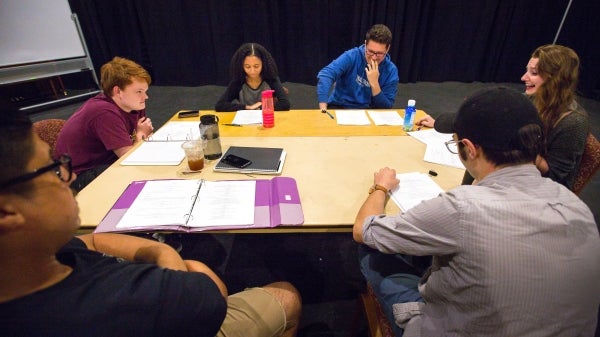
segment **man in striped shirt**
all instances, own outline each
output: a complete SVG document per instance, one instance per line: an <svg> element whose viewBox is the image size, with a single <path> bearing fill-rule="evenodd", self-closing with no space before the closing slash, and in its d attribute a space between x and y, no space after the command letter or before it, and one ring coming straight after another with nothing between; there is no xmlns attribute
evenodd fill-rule
<svg viewBox="0 0 600 337"><path fill-rule="evenodd" d="M505 88L493 88L480 91L466 99L456 114L441 115L434 125L438 132L453 134L453 140L446 142L449 151L457 154L478 184L459 186L430 200L425 201L404 213L390 216L383 214L388 191L403 183L396 178L396 170L385 167L374 174L374 184L355 221L353 232L354 239L368 247L361 246L361 270L373 288L388 317L395 325L397 335L418 336L593 336L597 322L597 314L600 301L600 240L596 223L590 210L578 197L565 187L540 175L533 161L544 145L541 124L536 109L523 95ZM415 274L410 257L433 255L433 263L424 275Z"/></svg>

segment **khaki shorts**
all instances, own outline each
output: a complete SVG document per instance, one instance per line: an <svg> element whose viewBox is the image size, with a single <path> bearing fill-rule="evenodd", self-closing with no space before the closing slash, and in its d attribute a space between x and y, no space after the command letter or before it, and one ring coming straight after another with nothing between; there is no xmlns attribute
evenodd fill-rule
<svg viewBox="0 0 600 337"><path fill-rule="evenodd" d="M285 311L279 301L264 289L260 288L251 288L235 294L228 297L228 305L226 317L216 337L258 337L279 336L285 331L286 323Z"/></svg>

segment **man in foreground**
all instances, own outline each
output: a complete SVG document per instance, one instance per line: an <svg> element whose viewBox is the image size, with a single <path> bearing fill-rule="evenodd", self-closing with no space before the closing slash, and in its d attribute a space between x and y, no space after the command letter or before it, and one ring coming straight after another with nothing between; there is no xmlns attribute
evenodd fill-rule
<svg viewBox="0 0 600 337"><path fill-rule="evenodd" d="M535 108L522 94L503 88L481 90L468 98L460 107L458 113L442 115L436 120L435 129L441 133L453 133L453 140L446 142L449 151L459 154L462 163L479 184L460 186L422 203L402 214L387 216L383 214L388 191L399 185L395 170L386 167L374 174L374 187L358 213L353 230L354 239L372 248L365 248L361 256L361 270L373 288L389 319L397 324L396 334L408 336L444 336L448 335L499 336L593 336L597 322L597 314L600 301L600 239L591 211L582 201L565 187L540 175L533 162L543 145L542 125ZM421 279L412 272L412 268L400 254L419 256L433 255L433 263Z"/></svg>
<svg viewBox="0 0 600 337"><path fill-rule="evenodd" d="M53 161L48 145L36 135L28 118L17 112L0 111L0 323L3 335L12 336L225 336L295 336L301 310L300 297L296 289L288 282L276 282L260 288L252 288L227 297L227 288L214 272L198 261L184 260L168 245L136 237L117 234L90 234L72 237L79 226L78 206L69 186L77 176L72 171L70 156L63 155Z"/></svg>

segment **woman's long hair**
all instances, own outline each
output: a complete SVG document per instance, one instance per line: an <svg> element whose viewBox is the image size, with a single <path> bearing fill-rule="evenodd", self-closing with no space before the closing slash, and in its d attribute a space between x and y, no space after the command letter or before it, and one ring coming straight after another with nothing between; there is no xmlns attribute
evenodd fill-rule
<svg viewBox="0 0 600 337"><path fill-rule="evenodd" d="M544 130L546 134L550 131L559 120L561 115L569 110L569 106L574 102L578 79L580 61L578 55L570 48L559 45L546 45L538 47L532 54L530 58L538 58L537 70L544 81L533 96L533 101L539 113L544 126Z"/></svg>

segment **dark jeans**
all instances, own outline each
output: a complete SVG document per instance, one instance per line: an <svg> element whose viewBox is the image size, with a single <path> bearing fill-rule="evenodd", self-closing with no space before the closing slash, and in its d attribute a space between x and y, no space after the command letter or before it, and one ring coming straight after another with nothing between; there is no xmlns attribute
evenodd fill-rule
<svg viewBox="0 0 600 337"><path fill-rule="evenodd" d="M403 335L403 329L396 325L393 313L392 305L395 303L418 302L424 302L418 290L418 283L425 270L431 263L431 257L420 257L398 254L385 254L361 244L358 252L361 271L367 281L371 286L380 304L394 331L395 336L399 337Z"/></svg>
<svg viewBox="0 0 600 337"><path fill-rule="evenodd" d="M111 165L102 165L82 172L78 174L76 180L71 184L71 188L78 192L82 190L85 187L105 170Z"/></svg>

